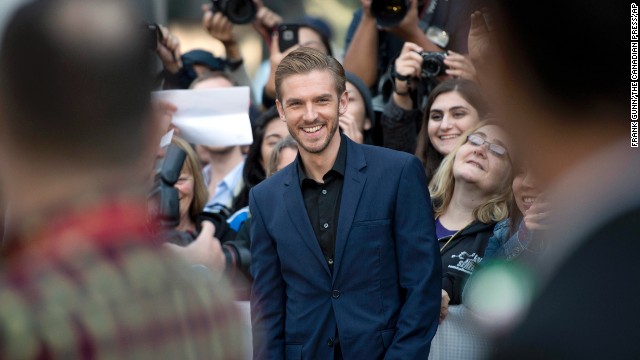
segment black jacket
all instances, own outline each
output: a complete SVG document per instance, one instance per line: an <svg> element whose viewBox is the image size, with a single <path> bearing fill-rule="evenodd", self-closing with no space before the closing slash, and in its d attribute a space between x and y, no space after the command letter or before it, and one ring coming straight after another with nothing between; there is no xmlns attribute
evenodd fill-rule
<svg viewBox="0 0 640 360"><path fill-rule="evenodd" d="M462 292L466 281L473 272L476 266L482 259L490 237L492 236L495 222L486 224L479 221L474 221L456 234L452 236L448 236L438 239L441 251L442 265L442 288L449 294L450 300L450 304L460 304Z"/></svg>

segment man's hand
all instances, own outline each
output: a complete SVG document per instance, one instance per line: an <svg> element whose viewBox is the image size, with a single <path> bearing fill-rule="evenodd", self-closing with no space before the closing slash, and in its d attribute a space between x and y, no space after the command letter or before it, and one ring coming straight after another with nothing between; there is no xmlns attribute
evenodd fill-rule
<svg viewBox="0 0 640 360"><path fill-rule="evenodd" d="M415 42L415 37L417 36L426 37L422 31L419 26L419 20L417 6L418 0L410 0L409 7L407 13L400 23L394 27L384 28L384 30L392 33L402 39L406 41L410 41Z"/></svg>
<svg viewBox="0 0 640 360"><path fill-rule="evenodd" d="M477 67L487 60L487 56L490 54L491 34L483 12L479 11L476 11L471 14L470 27L468 38L468 42L469 58L475 65Z"/></svg>
<svg viewBox="0 0 640 360"><path fill-rule="evenodd" d="M524 217L524 222L527 230L546 230L549 228L548 219L550 218L549 213L549 207L547 203L536 200L532 206L525 212Z"/></svg>
<svg viewBox="0 0 640 360"><path fill-rule="evenodd" d="M199 264L205 266L213 272L218 274L222 274L225 268L226 262L220 241L214 236L215 230L214 224L209 221L203 221L200 233L196 239L192 243L185 247L181 247L173 244L166 244L167 247L184 258L189 263L193 265Z"/></svg>
<svg viewBox="0 0 640 360"><path fill-rule="evenodd" d="M225 44L230 43L236 43L236 38L234 32L233 34L234 24L221 12L212 13L211 4L206 4L202 6L203 15L202 20L202 25L209 35Z"/></svg>
<svg viewBox="0 0 640 360"><path fill-rule="evenodd" d="M174 74L178 72L182 67L180 46L180 42L178 38L172 34L170 32L166 27L159 25L158 26L162 35L162 39L158 42L156 51L166 70Z"/></svg>
<svg viewBox="0 0 640 360"><path fill-rule="evenodd" d="M447 292L443 289L442 288L441 301L439 323L442 323L448 314L448 308L450 300L450 298Z"/></svg>
<svg viewBox="0 0 640 360"><path fill-rule="evenodd" d="M360 0L361 5L362 9L362 13L364 17L373 18L373 16L371 13L371 6L372 0Z"/></svg>
<svg viewBox="0 0 640 360"><path fill-rule="evenodd" d="M274 29L283 22L282 17L270 9L262 5L262 1L255 1L258 9L253 25L256 30L265 40L269 40L271 35L272 30Z"/></svg>
<svg viewBox="0 0 640 360"><path fill-rule="evenodd" d="M477 81L476 74L476 70L471 60L463 55L454 52L449 50L447 55L444 60L445 65L447 65L446 74L452 76L473 81Z"/></svg>
<svg viewBox="0 0 640 360"><path fill-rule="evenodd" d="M394 63L395 69L395 73L402 76L407 76L413 78L419 78L421 73L423 58L419 53L423 51L423 48L411 42L405 42L399 56ZM409 89L408 80L403 80L395 79L396 91L400 93L407 92Z"/></svg>
<svg viewBox="0 0 640 360"><path fill-rule="evenodd" d="M423 48L416 44L409 42L405 42L400 54L394 64L394 70L397 75L403 76L407 76L410 78L419 78L422 70L423 57L418 53L423 51ZM410 90L410 79L401 80L396 77L394 80L394 92L392 95L393 102L399 107L406 110L411 110L413 107L413 100L409 94Z"/></svg>

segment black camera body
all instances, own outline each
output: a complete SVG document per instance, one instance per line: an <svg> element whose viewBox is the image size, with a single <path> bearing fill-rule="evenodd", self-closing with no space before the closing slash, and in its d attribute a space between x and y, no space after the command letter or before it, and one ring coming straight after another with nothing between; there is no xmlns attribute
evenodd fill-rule
<svg viewBox="0 0 640 360"><path fill-rule="evenodd" d="M422 65L421 78L425 78L432 79L438 76L446 74L446 66L444 60L446 56L446 52L421 52L420 54L423 59Z"/></svg>
<svg viewBox="0 0 640 360"><path fill-rule="evenodd" d="M145 40L147 44L147 48L150 50L157 50L158 42L162 41L162 32L157 24L150 23L148 24L144 24Z"/></svg>
<svg viewBox="0 0 640 360"><path fill-rule="evenodd" d="M253 21L257 12L257 8L253 1L254 0L211 0L212 4L212 11L218 11L222 13L234 24L246 24Z"/></svg>

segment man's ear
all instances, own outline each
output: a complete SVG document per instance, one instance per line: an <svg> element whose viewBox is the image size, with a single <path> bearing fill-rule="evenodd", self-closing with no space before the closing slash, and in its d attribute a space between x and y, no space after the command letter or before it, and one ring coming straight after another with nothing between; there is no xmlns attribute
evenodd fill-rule
<svg viewBox="0 0 640 360"><path fill-rule="evenodd" d="M348 106L349 100L349 96L347 91L345 90L342 94L339 99L339 115L342 115L346 113Z"/></svg>
<svg viewBox="0 0 640 360"><path fill-rule="evenodd" d="M279 116L282 121L286 121L286 119L282 103L277 99L276 100L276 105L279 115Z"/></svg>

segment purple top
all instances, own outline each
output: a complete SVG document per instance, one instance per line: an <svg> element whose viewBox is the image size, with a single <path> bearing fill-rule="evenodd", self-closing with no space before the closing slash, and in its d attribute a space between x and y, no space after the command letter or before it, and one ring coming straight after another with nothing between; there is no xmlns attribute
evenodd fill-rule
<svg viewBox="0 0 640 360"><path fill-rule="evenodd" d="M435 227L437 238L440 239L444 237L451 236L455 234L457 230L450 230L444 227L441 223L439 217L435 222Z"/></svg>

